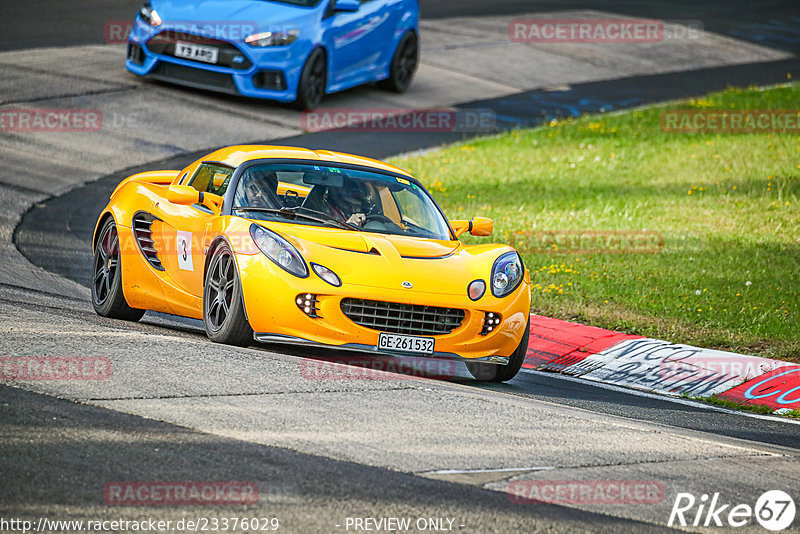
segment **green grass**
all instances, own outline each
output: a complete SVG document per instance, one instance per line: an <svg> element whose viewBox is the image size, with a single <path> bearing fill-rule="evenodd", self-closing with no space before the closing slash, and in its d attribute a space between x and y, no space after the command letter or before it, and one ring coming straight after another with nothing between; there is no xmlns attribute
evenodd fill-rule
<svg viewBox="0 0 800 534"><path fill-rule="evenodd" d="M742 403L726 399L721 398L717 395L713 395L708 397L697 397L680 395L683 397L721 407L729 409L743 411L760 414L772 414L776 411L774 407L767 405ZM782 417L786 417L800 419L800 409L795 409L779 414Z"/></svg>
<svg viewBox="0 0 800 534"><path fill-rule="evenodd" d="M520 244L518 232L622 230L647 230L663 234L665 247L658 253L640 254L520 252L533 277L533 312L656 338L800 362L800 134L679 134L662 132L659 122L661 110L679 108L744 109L798 109L800 85L791 84L767 89L732 89L683 103L557 122L540 128L474 140L422 155L394 160L429 186L451 220L483 215L495 219L494 241ZM465 241L482 243L487 240L469 237Z"/></svg>
<svg viewBox="0 0 800 534"><path fill-rule="evenodd" d="M767 405L755 404L747 404L720 398L716 394L709 397L692 397L692 399L713 405L734 410L744 411L752 413L765 414L772 414L775 410L775 408Z"/></svg>
<svg viewBox="0 0 800 534"><path fill-rule="evenodd" d="M712 405L733 410L743 411L751 413L764 414L770 415L775 413L776 408L768 405L743 403L727 399L722 398L715 394L707 397L695 396L685 392L681 392L679 396L682 398L699 402L703 402ZM800 419L800 409L795 409L779 414L775 414L785 417Z"/></svg>

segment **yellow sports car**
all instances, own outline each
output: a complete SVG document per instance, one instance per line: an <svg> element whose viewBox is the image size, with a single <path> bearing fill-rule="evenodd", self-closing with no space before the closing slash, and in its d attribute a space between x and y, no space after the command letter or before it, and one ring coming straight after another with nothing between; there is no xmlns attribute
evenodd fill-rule
<svg viewBox="0 0 800 534"><path fill-rule="evenodd" d="M101 316L138 321L146 309L203 320L208 337L215 342L244 346L256 341L298 343L378 353L464 360L472 375L481 380L506 381L516 376L526 355L529 332L530 278L517 252L505 244L465 245L457 238L466 231L478 236L492 235L493 222L485 218L450 222L422 184L402 169L374 160L330 151L271 146L235 146L215 151L182 170L145 172L131 176L118 185L98 220L94 234L93 306Z"/></svg>

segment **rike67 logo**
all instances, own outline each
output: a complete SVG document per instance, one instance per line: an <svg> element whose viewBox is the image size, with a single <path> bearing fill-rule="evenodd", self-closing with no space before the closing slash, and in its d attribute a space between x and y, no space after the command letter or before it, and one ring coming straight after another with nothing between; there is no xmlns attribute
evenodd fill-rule
<svg viewBox="0 0 800 534"><path fill-rule="evenodd" d="M796 512L795 504L791 496L781 490L772 490L764 493L756 500L755 505L725 503L720 497L720 493L714 493L712 497L705 493L698 499L690 493L678 493L670 514L668 526L719 527L739 528L751 523L754 518L763 528L774 532L781 531L791 526L795 518Z"/></svg>

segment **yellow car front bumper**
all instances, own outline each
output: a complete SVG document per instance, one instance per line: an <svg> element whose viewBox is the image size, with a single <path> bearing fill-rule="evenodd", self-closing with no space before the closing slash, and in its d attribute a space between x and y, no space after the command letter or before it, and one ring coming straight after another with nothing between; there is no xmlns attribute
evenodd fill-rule
<svg viewBox="0 0 800 534"><path fill-rule="evenodd" d="M460 325L448 333L437 335L407 333L419 337L431 337L435 339L435 351L431 357L465 359L505 365L523 337L530 313L530 284L527 277L513 293L503 298L497 299L489 292L475 303L466 294L458 295L418 292L413 289L375 287L344 283L342 287L334 287L311 273L308 278L298 278L280 270L264 256L260 255L237 255L247 318L258 341L318 344L338 348L388 354L403 354L378 348L380 330L359 325L346 315L342 308L342 299L357 299L463 310L464 317ZM297 304L298 297L305 303L306 295L311 295L316 302L314 318L304 311L304 304ZM488 333L483 330L488 312L501 317L501 322Z"/></svg>

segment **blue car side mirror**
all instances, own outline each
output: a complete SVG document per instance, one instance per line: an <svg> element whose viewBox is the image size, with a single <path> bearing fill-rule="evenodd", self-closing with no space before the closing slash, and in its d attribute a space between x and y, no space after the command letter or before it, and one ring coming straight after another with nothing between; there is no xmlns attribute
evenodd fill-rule
<svg viewBox="0 0 800 534"><path fill-rule="evenodd" d="M335 0L335 10L339 12L354 12L359 10L361 4L360 0Z"/></svg>

